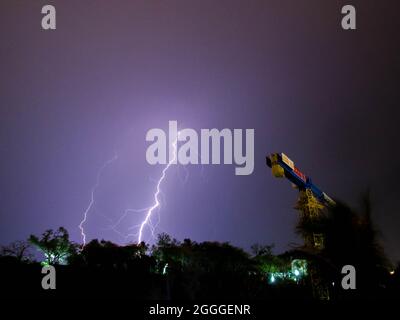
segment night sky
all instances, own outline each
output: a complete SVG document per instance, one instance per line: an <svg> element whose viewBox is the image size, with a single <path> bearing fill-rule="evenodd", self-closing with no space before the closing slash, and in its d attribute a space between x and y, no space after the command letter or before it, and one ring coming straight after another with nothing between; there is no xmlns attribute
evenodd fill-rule
<svg viewBox="0 0 400 320"><path fill-rule="evenodd" d="M373 201L373 217L381 231L385 248L393 260L400 260L399 151L400 6L398 1L281 1L186 0L148 1L72 1L29 1L1 0L0 9L0 243L4 244L40 233L49 228L67 227L73 241L82 242L78 226L87 207L100 167L116 153L119 158L103 170L85 228L89 239L104 238L122 244L127 241L108 227L128 208L143 208L152 204L156 182L164 166L151 166L146 161L146 132L152 128L168 129L168 120L177 120L180 128L255 128L255 170L251 176L235 176L233 165L172 166L162 186L162 203L158 232L166 232L178 239L227 241L247 249L254 243L275 243L277 253L289 249L291 244L301 244L301 239L293 233L298 216L293 208L298 194L287 181L274 179L265 164L265 155L274 152L284 152L330 196L347 202L357 208L361 193L370 187ZM344 31L341 27L341 7L349 2L357 8L357 31ZM57 31L41 30L41 7L52 3L57 9ZM127 233L144 218L142 212L129 214L119 225L119 232ZM143 239L153 243L148 228Z"/></svg>

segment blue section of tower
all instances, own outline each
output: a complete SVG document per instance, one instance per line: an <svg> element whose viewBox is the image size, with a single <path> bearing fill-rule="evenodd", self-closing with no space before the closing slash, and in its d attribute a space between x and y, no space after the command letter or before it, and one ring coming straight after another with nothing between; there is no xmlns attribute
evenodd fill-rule
<svg viewBox="0 0 400 320"><path fill-rule="evenodd" d="M277 154L277 159L275 163L281 167L284 171L285 177L290 181L300 190L304 190L308 189L312 191L313 195L324 205L333 205L336 203L325 193L316 185L312 182L311 178L303 174L295 167L294 169L283 161L281 154ZM272 163L271 159L267 156L267 165L272 168Z"/></svg>

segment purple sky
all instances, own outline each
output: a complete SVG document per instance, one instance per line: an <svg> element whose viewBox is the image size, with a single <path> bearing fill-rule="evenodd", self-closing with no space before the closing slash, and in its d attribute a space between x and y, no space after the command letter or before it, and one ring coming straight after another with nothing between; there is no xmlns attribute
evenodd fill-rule
<svg viewBox="0 0 400 320"><path fill-rule="evenodd" d="M21 1L1 0L0 8L0 244L26 238L32 233L38 234L49 228L66 227L74 241L81 241L78 225L90 200L90 193L100 167L117 152L119 158L103 172L96 195L96 202L85 225L89 239L104 238L123 244L123 239L106 227L121 215L126 208L141 208L151 205L156 182L164 167L147 165L145 134L151 128L168 128L168 120L177 120L181 128L255 128L255 170L251 176L235 176L233 166L188 166L189 178L184 182L185 170L176 165L169 171L164 184L159 229L179 239L227 241L246 248L255 243L275 243L278 251L288 249L290 243L302 241L293 233L298 215L293 209L297 195L288 182L274 179L265 164L265 155L274 152L284 152L329 195L356 206L361 192L369 186L372 190L375 220L382 232L385 248L393 259L400 260L399 174L400 151L398 147L400 58L398 1L350 1L357 9L357 31L343 31L340 26L340 8L349 1L236 1L231 0L187 1ZM57 31L43 31L40 26L42 5L51 3L57 8ZM143 214L132 214L119 227L124 232L141 221Z"/></svg>

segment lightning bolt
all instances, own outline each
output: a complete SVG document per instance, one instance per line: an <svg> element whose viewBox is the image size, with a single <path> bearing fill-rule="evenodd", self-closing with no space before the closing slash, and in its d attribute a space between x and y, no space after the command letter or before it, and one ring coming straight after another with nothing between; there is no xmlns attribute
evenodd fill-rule
<svg viewBox="0 0 400 320"><path fill-rule="evenodd" d="M173 156L163 170L161 176L157 182L156 191L154 195L154 204L150 207L149 208L144 219L140 225L137 243L141 243L142 242L143 230L145 226L149 224L153 211L160 206L159 196L161 192L161 185L166 176L166 173L170 167L177 158L177 143L180 133L179 130L177 136L172 145L173 145ZM151 228L153 234L154 228Z"/></svg>
<svg viewBox="0 0 400 320"><path fill-rule="evenodd" d="M160 221L159 209L158 212L158 221L154 226L152 222L152 217L155 211L161 207L161 203L165 202L163 193L161 189L162 184L166 177L168 170L177 158L177 148L178 138L180 134L178 130L177 136L172 144L173 148L173 155L172 157L162 171L162 173L159 179L155 180L156 184L156 189L154 195L154 203L149 207L138 209L126 209L120 218L113 223L111 220L105 217L111 223L107 229L114 231L126 241L131 237L137 237L137 243L141 243L143 238L143 233L146 226L150 229L153 238L155 238L155 231ZM116 160L118 157L116 154L113 158L104 163L98 172L95 185L91 188L91 199L83 215L83 218L79 225L84 247L86 244L86 235L84 231L84 224L86 223L88 216L94 205L95 201L95 194L98 187L99 187L101 176L106 167ZM129 214L135 213L136 214L141 214L142 212L146 212L144 219L141 223L130 227L128 230L138 229L140 231L133 233L129 233L127 234L120 231L118 227L127 216ZM187 182L189 175L188 169L184 166L185 175L182 180L179 174L179 177L184 185Z"/></svg>
<svg viewBox="0 0 400 320"><path fill-rule="evenodd" d="M108 166L119 158L118 157L115 153L114 157L106 161L103 165L99 170L97 174L96 181L95 185L92 187L91 192L91 196L90 201L86 209L83 214L83 218L79 225L79 230L80 228L83 243L82 247L86 245L86 235L84 229L84 225L87 221L88 215L92 208L94 204L95 200L95 194L98 187L99 187L101 175L106 168Z"/></svg>

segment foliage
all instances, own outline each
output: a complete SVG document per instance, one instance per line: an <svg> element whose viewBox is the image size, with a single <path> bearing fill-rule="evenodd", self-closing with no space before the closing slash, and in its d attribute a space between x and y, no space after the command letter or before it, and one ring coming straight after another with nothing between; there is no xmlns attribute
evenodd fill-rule
<svg viewBox="0 0 400 320"><path fill-rule="evenodd" d="M115 267L124 268L134 263L139 259L145 259L148 246L143 242L139 244L129 244L125 246L120 246L109 241L94 239L83 248L80 254L85 264L89 266L93 266L105 268L111 268ZM76 262L75 258L74 262Z"/></svg>
<svg viewBox="0 0 400 320"><path fill-rule="evenodd" d="M76 253L77 246L69 241L69 236L68 232L65 228L61 227L58 230L54 231L51 229L45 231L40 238L34 235L30 235L29 242L36 247L40 251L44 254L45 258L44 263L49 264L67 264L68 258Z"/></svg>
<svg viewBox="0 0 400 320"><path fill-rule="evenodd" d="M256 244L251 247L252 256L227 242L222 243L207 241L199 243L186 238L181 242L164 233L159 235L156 244L150 248L144 242L137 244L118 245L109 241L94 239L79 250L76 244L70 242L67 230L60 228L56 231L47 230L39 237L31 235L28 242L17 242L2 248L1 253L5 258L0 260L0 266L5 274L16 271L15 262L19 261L18 267L36 274L35 264L27 264L30 243L45 255L47 264L70 264L60 269L62 279L70 279L63 284L71 287L71 292L76 293L76 285L83 286L86 291L95 294L115 294L125 290L137 298L168 299L257 298L281 297L312 298L312 293L310 277L313 265L327 264L329 268L321 268L321 276L329 283L340 283L342 266L348 264L354 265L357 271L357 294L369 297L380 292L382 287L388 288L385 293L394 296L399 294L399 268L389 276L387 260L378 240L378 233L372 223L371 204L368 196L364 196L362 214L339 202L316 222L303 220L298 226L298 230L304 237L316 230L324 233L326 245L322 251L307 251L302 248L277 255L273 253L274 245L262 245ZM336 297L342 297L346 294L336 285ZM31 279L27 276L21 280L21 284Z"/></svg>
<svg viewBox="0 0 400 320"><path fill-rule="evenodd" d="M283 273L290 269L290 262L288 259L278 256L274 255L272 251L274 245L264 245L254 244L251 249L254 255L253 259L260 274L264 274L277 273Z"/></svg>
<svg viewBox="0 0 400 320"><path fill-rule="evenodd" d="M0 255L3 256L10 256L15 258L19 261L21 262L25 261L29 261L33 259L33 255L30 251L31 247L29 242L25 241L16 241L14 242L13 242L7 246L2 246L0 249Z"/></svg>
<svg viewBox="0 0 400 320"><path fill-rule="evenodd" d="M372 220L372 206L369 192L362 195L361 210L355 210L337 200L336 205L329 208L325 215L315 222L301 222L297 227L298 232L304 236L310 236L316 230L324 233L325 245L321 253L316 255L316 258L325 261L326 267L331 269L331 273L340 274L341 268L345 265L353 265L357 271L357 278L358 288L363 289L382 286L382 274L387 273L390 268L388 260L379 241L379 234Z"/></svg>

